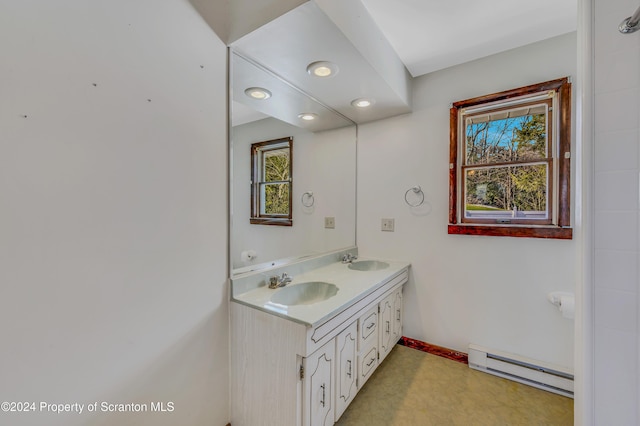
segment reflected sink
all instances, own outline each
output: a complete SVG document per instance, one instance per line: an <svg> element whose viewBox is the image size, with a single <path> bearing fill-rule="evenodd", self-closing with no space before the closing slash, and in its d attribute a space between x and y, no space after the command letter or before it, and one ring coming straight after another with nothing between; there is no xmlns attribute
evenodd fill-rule
<svg viewBox="0 0 640 426"><path fill-rule="evenodd" d="M313 281L309 282L305 282L288 286L280 289L270 298L271 302L277 303L283 305L308 305L320 302L328 299L336 295L339 289L336 285L330 283L318 281Z"/></svg>
<svg viewBox="0 0 640 426"><path fill-rule="evenodd" d="M385 262L373 260L366 260L350 263L348 267L349 269L361 271L372 271L384 269L390 266Z"/></svg>

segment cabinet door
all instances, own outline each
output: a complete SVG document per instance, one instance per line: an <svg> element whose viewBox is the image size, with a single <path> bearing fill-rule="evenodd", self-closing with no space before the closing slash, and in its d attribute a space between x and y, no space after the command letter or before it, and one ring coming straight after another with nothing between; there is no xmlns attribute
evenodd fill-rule
<svg viewBox="0 0 640 426"><path fill-rule="evenodd" d="M380 314L379 341L380 345L379 352L379 361L381 362L391 350L396 343L393 339L394 317L394 304L395 294L391 294L380 302Z"/></svg>
<svg viewBox="0 0 640 426"><path fill-rule="evenodd" d="M357 322L354 322L340 334L336 338L336 394L336 403L335 420L337 421L354 397L357 391L356 381L357 377L357 363L356 359L357 351Z"/></svg>
<svg viewBox="0 0 640 426"><path fill-rule="evenodd" d="M334 417L333 394L334 385L333 381L334 375L335 341L333 339L304 360L304 379L303 424L309 426L329 426L334 424Z"/></svg>
<svg viewBox="0 0 640 426"><path fill-rule="evenodd" d="M393 332L393 336L392 338L395 343L402 337L403 311L403 298L402 287L394 293L394 309Z"/></svg>

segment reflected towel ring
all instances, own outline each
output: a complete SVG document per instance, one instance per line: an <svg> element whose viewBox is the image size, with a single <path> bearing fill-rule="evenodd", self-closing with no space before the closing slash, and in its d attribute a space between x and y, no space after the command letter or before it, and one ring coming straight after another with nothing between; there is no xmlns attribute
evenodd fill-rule
<svg viewBox="0 0 640 426"><path fill-rule="evenodd" d="M301 201L304 207L312 207L314 204L314 199L313 192L311 191L307 191L302 194Z"/></svg>
<svg viewBox="0 0 640 426"><path fill-rule="evenodd" d="M415 186L413 187L408 189L405 193L405 202L411 207L417 207L423 204L424 200L424 193L421 188L420 186ZM415 203L411 203L407 198L410 191L420 195L420 199L419 202Z"/></svg>

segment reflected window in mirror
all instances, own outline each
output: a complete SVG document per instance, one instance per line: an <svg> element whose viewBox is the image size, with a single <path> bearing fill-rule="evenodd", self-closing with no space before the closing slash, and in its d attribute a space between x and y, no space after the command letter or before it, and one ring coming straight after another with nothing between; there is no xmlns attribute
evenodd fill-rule
<svg viewBox="0 0 640 426"><path fill-rule="evenodd" d="M292 159L293 141L292 137L278 139L251 144L251 211L250 224L257 224L283 226L292 226L292 175L293 163Z"/></svg>

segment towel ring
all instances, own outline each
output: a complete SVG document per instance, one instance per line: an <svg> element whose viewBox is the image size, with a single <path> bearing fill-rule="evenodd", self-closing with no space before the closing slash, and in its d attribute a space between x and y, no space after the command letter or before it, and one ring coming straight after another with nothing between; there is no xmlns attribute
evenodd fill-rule
<svg viewBox="0 0 640 426"><path fill-rule="evenodd" d="M408 189L405 193L405 202L411 207L417 207L423 204L424 200L424 193L421 188L420 186L415 186L413 187ZM411 203L408 199L409 192L413 191L415 194L419 194L421 198L420 198L419 202L415 203Z"/></svg>
<svg viewBox="0 0 640 426"><path fill-rule="evenodd" d="M638 8L631 17L629 17L622 21L618 28L620 33L627 34L632 33L640 29L640 8Z"/></svg>
<svg viewBox="0 0 640 426"><path fill-rule="evenodd" d="M301 201L304 207L312 207L314 204L314 199L313 192L311 191L307 191L302 194Z"/></svg>

